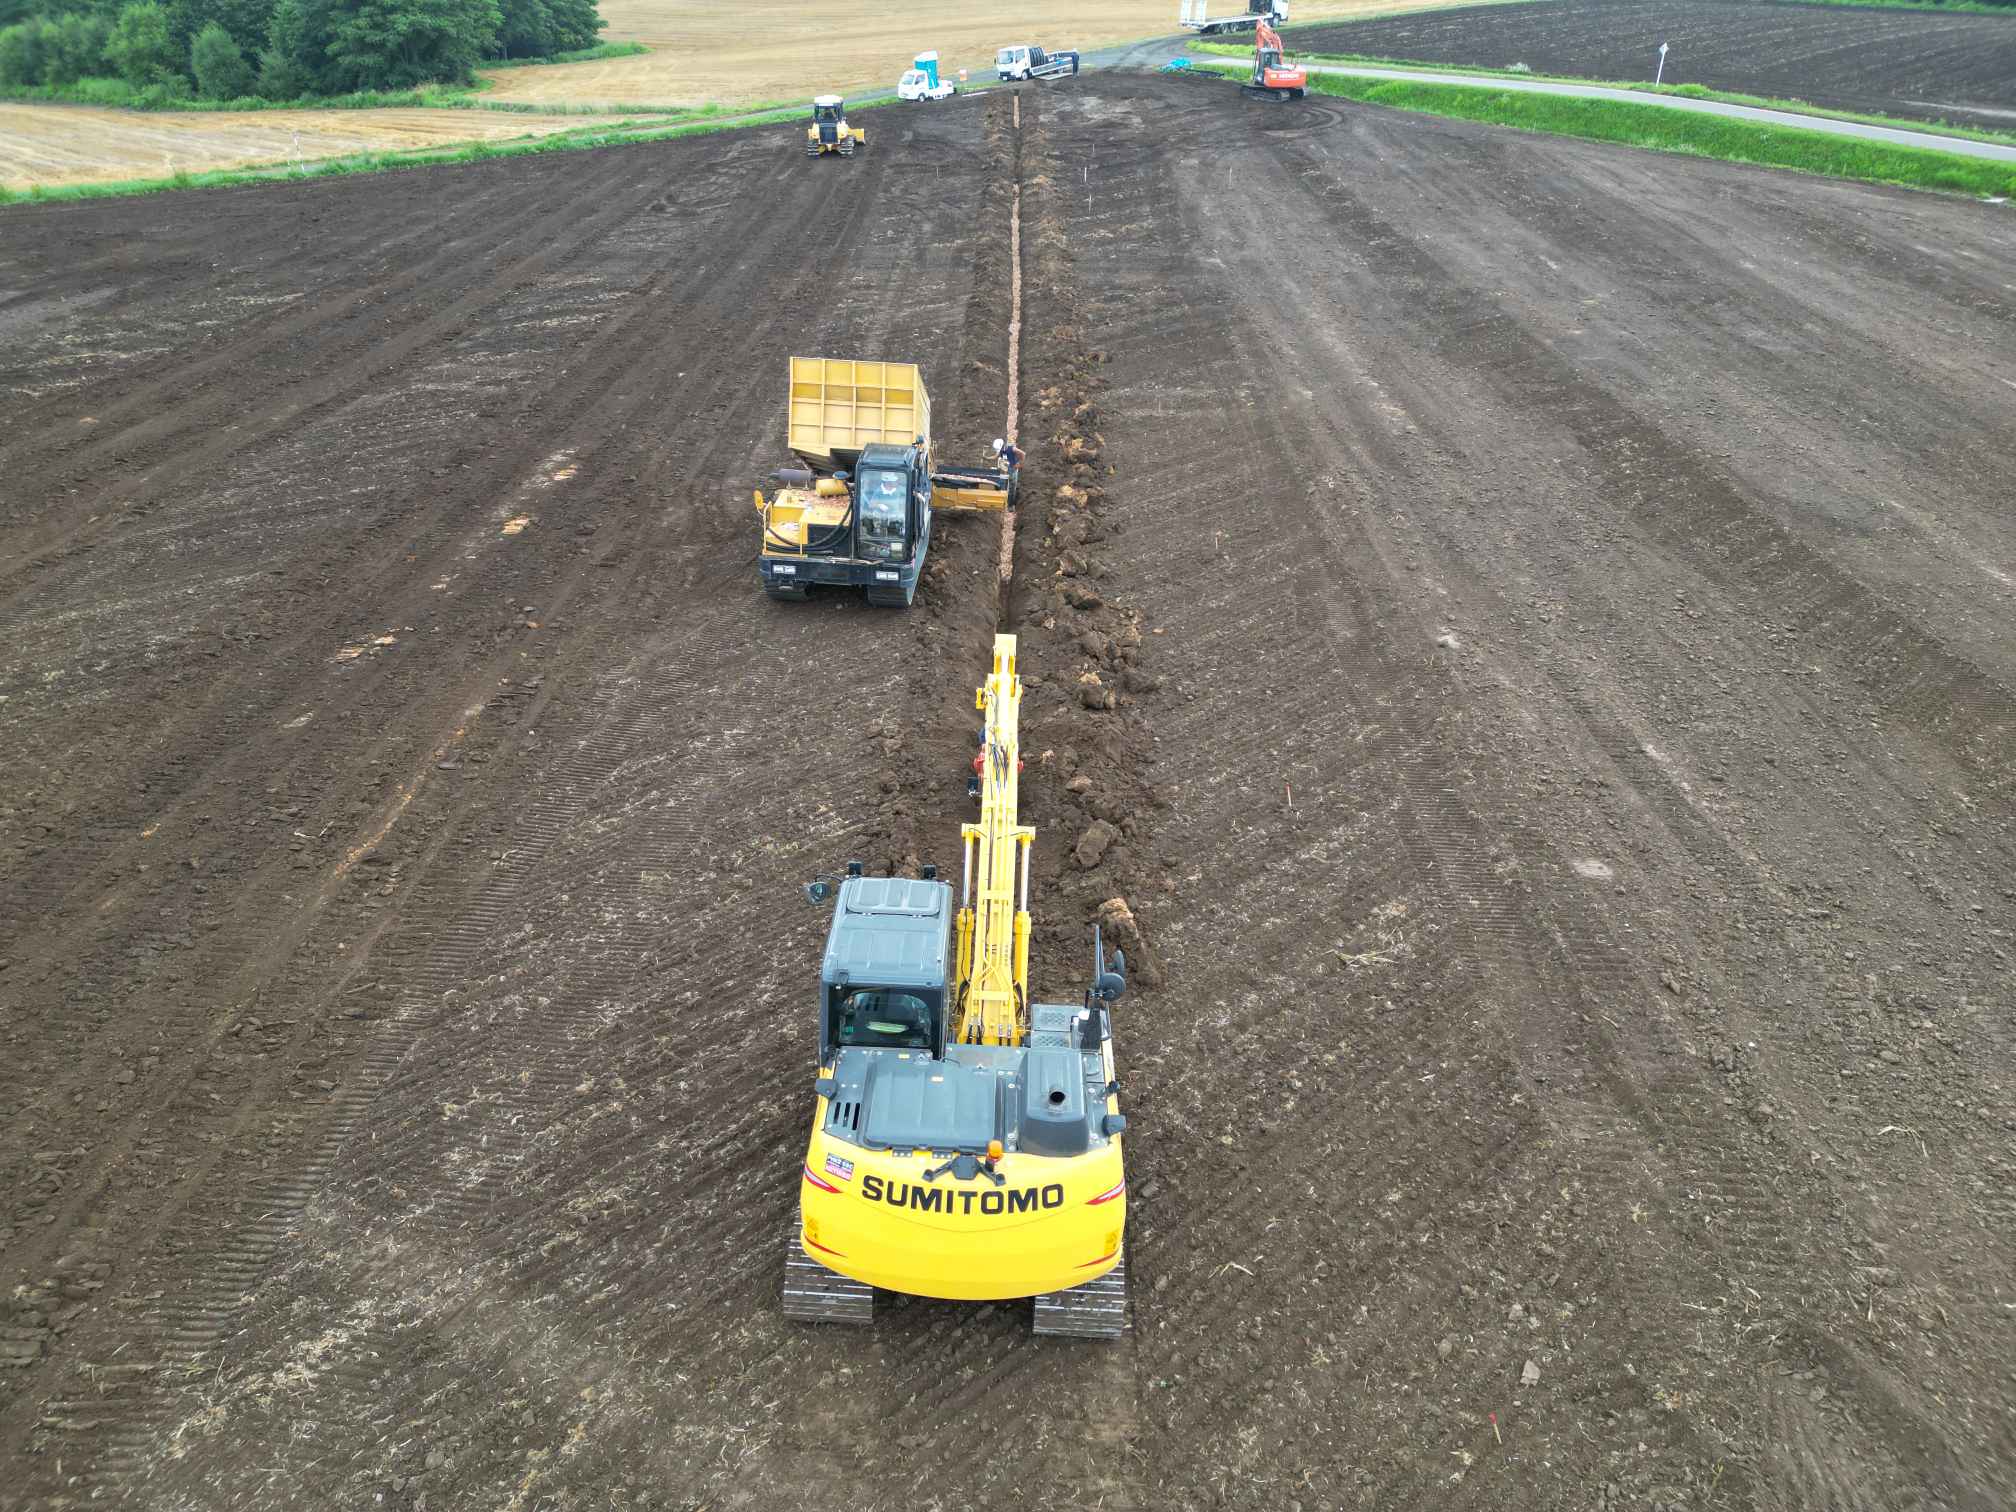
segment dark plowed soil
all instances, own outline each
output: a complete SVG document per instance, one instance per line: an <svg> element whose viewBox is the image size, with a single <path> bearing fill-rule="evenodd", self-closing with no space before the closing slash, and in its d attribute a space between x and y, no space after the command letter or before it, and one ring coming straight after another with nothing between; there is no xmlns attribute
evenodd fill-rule
<svg viewBox="0 0 2016 1512"><path fill-rule="evenodd" d="M1607 80L1652 80L1660 43L1670 44L1664 81L1795 100L1831 108L1987 127L2016 127L2016 16L1702 0L1537 0L1431 12L1298 30L1293 46L1311 52L1348 53L1502 69L1522 63L1535 72Z"/></svg>
<svg viewBox="0 0 2016 1512"><path fill-rule="evenodd" d="M0 1506L512 1508L1083 1507L2003 1507L2016 1492L2016 1109L2009 951L2016 917L2016 537L2006 507L2015 384L2005 211L1316 102L1277 107L1201 81L1107 78L1022 95L886 114L860 159L808 162L783 131L423 173L0 215L0 479L0 998L4 998ZM1024 1310L895 1301L872 1333L786 1325L776 1302L807 1114L819 913L796 886L844 862L954 861L977 680L997 624L1022 634L1041 991L1075 994L1098 917L1137 959L1118 1047L1129 1106L1134 1334L1114 1347L1034 1340ZM1008 201L1022 187L1024 506L1005 595L993 521L948 519L916 609L770 604L755 586L749 490L779 458L787 354L917 356L948 457L976 455L1007 409Z"/></svg>

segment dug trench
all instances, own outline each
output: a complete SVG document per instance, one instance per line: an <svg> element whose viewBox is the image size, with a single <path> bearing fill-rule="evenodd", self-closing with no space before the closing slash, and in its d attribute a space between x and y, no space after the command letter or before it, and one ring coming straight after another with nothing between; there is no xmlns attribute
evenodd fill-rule
<svg viewBox="0 0 2016 1512"><path fill-rule="evenodd" d="M1019 363L970 358L961 390L961 414L1004 413L1004 430L1027 451L1017 509L1002 521L1001 570L990 575L981 554L993 544L976 520L942 521L924 584L930 610L911 627L918 643L908 695L878 726L881 802L872 856L888 871L912 876L928 860L951 876L961 851L959 826L974 816L963 782L978 744L980 717L971 697L998 631L1016 633L1023 686L1021 819L1038 830L1032 862L1032 992L1054 1001L1075 1001L1090 971L1092 925L1127 953L1131 982L1152 989L1164 980L1134 901L1152 895L1174 860L1155 852L1152 707L1162 682L1150 671L1141 615L1097 549L1109 533L1102 507L1118 471L1099 429L1097 396L1102 355L1088 345L1078 317L1079 296L1044 126L1042 91L1024 90L997 101L988 118L989 181L982 210L989 225L1019 228L983 256L969 310L969 352L985 352L989 333L1020 327ZM1013 409L1004 406L1011 373L1019 385Z"/></svg>

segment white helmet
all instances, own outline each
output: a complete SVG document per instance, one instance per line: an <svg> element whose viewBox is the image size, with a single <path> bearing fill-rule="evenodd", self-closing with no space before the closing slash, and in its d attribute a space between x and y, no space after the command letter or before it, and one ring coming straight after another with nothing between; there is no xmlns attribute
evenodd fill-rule
<svg viewBox="0 0 2016 1512"><path fill-rule="evenodd" d="M999 453L1003 451L1005 447L1005 441L1001 438L996 438L993 443L993 451Z"/></svg>

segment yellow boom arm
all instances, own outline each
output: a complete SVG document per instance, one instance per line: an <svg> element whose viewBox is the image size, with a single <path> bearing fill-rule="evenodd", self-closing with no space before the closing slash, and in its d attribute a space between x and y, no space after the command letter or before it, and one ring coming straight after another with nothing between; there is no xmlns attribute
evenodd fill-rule
<svg viewBox="0 0 2016 1512"><path fill-rule="evenodd" d="M996 635L992 674L977 691L976 706L985 713L985 739L979 757L981 820L962 826L964 870L957 936L958 1041L964 1044L1019 1045L1025 1032L1027 1000L1029 852L1036 831L1017 823L1020 762L1018 726L1021 685L1016 668L1016 637Z"/></svg>

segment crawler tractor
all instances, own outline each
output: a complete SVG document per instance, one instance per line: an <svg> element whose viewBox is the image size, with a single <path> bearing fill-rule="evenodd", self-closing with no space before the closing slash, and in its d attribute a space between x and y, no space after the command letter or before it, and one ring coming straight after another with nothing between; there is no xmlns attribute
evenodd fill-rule
<svg viewBox="0 0 2016 1512"><path fill-rule="evenodd" d="M857 863L840 882L820 980L815 1118L801 1176L799 1223L788 1246L783 1309L793 1319L870 1324L878 1289L955 1301L1033 1298L1036 1331L1110 1339L1127 1328L1124 1240L1126 1185L1111 1033L1112 1005L1125 989L1123 955L1108 956L1095 928L1092 983L1078 1004L1031 1003L1028 989L1029 869L1034 830L1018 823L1020 685L1014 635L995 636L992 673L977 694L986 725L975 766L981 817L963 828L964 869L956 914L950 887L926 867L921 880L866 877ZM832 884L819 882L807 894L822 901Z"/></svg>
<svg viewBox="0 0 2016 1512"><path fill-rule="evenodd" d="M801 465L771 474L781 489L770 499L757 489L754 503L763 523L759 570L765 590L773 599L804 600L815 585L860 588L872 604L902 607L912 602L929 547L934 515L939 512L1000 510L1012 503L1013 474L1000 468L934 469L928 397L915 364L794 357L789 364L788 445Z"/></svg>
<svg viewBox="0 0 2016 1512"><path fill-rule="evenodd" d="M807 154L815 157L828 153L837 153L844 157L852 157L857 146L865 147L865 129L850 127L845 119L843 99L837 95L823 95L814 98L812 122L807 131Z"/></svg>

